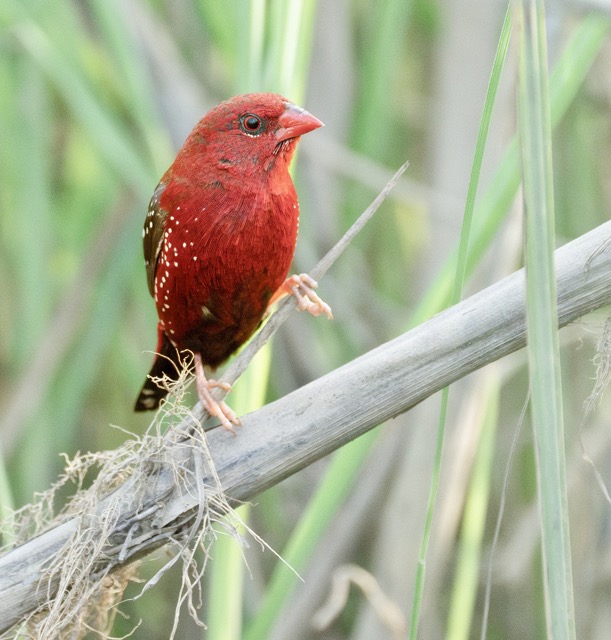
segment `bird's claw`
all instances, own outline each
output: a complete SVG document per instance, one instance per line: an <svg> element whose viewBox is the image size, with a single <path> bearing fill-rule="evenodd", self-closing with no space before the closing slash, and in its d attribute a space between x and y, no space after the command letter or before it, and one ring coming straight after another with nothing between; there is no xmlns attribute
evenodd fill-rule
<svg viewBox="0 0 611 640"><path fill-rule="evenodd" d="M239 426L241 423L239 419L225 401L218 401L213 398L208 387L197 384L198 395L203 405L210 415L216 417L224 428L233 435L236 435L232 425ZM215 380L207 380L211 387L217 386Z"/></svg>
<svg viewBox="0 0 611 640"><path fill-rule="evenodd" d="M206 378L200 354L195 354L196 386L199 398L207 412L212 416L218 418L224 428L233 435L236 435L232 425L239 426L241 425L240 419L227 404L222 400L219 401L212 397L211 389L216 388L220 388L227 392L231 391L232 387L229 383Z"/></svg>
<svg viewBox="0 0 611 640"><path fill-rule="evenodd" d="M285 281L284 286L285 291L294 296L297 300L299 310L308 312L315 317L324 314L330 319L333 319L331 307L320 298L314 289L319 285L310 275L305 274L294 275L290 277Z"/></svg>

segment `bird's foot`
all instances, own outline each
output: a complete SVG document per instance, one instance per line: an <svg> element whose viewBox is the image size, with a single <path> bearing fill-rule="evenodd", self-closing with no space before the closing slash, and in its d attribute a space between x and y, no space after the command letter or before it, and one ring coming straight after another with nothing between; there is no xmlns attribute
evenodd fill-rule
<svg viewBox="0 0 611 640"><path fill-rule="evenodd" d="M195 370L196 386L199 397L204 407L210 415L218 418L222 426L233 435L236 435L232 425L238 426L241 424L239 419L233 411L223 400L219 401L212 397L211 392L212 388L220 388L228 392L232 389L230 384L206 378L204 371L204 366L199 353L194 354L195 362Z"/></svg>
<svg viewBox="0 0 611 640"><path fill-rule="evenodd" d="M297 300L298 307L300 311L306 311L315 316L325 314L329 319L333 319L331 307L320 298L314 289L319 285L310 275L304 274L296 274L289 277L280 288L279 293L274 296L275 300L283 295L288 294L293 295Z"/></svg>

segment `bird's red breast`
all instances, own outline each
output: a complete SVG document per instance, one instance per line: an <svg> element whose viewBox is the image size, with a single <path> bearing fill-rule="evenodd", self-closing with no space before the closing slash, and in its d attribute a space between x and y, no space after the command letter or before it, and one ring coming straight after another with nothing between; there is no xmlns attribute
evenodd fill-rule
<svg viewBox="0 0 611 640"><path fill-rule="evenodd" d="M155 300L159 319L159 341L167 340L179 350L186 349L200 353L205 364L215 368L248 339L260 322L271 296L286 278L293 256L297 237L299 210L297 196L288 170L299 136L323 125L315 117L277 94L250 94L233 98L220 104L203 117L188 137L172 165L162 178L152 197L145 223L143 241L149 289Z"/></svg>

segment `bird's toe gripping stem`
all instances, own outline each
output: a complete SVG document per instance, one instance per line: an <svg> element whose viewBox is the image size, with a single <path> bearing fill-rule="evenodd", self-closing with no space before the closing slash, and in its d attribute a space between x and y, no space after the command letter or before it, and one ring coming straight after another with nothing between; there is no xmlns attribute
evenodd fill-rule
<svg viewBox="0 0 611 640"><path fill-rule="evenodd" d="M238 426L241 424L239 419L230 407L222 400L218 401L212 397L211 390L214 388L220 388L228 392L232 388L230 384L206 378L204 370L204 366L200 354L194 354L195 364L195 376L198 395L203 405L210 415L218 418L222 426L233 435L236 435L232 425Z"/></svg>
<svg viewBox="0 0 611 640"><path fill-rule="evenodd" d="M325 314L329 319L333 319L331 307L321 299L315 291L318 284L312 277L307 274L291 275L283 284L275 296L274 300L279 298L286 294L293 295L296 299L300 311L307 311L314 316Z"/></svg>

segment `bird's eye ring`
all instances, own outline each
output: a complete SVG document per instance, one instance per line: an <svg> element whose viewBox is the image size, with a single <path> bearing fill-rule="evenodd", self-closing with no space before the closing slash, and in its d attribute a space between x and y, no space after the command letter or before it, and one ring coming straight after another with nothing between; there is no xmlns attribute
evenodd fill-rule
<svg viewBox="0 0 611 640"><path fill-rule="evenodd" d="M257 135L261 134L264 130L264 125L263 121L259 116L249 113L241 116L239 120L240 128L243 132L249 135Z"/></svg>

